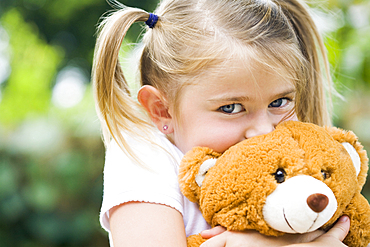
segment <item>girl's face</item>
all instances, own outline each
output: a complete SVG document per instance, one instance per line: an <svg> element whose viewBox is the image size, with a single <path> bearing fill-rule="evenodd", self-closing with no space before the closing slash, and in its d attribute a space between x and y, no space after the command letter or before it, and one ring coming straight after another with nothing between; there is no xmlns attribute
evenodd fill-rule
<svg viewBox="0 0 370 247"><path fill-rule="evenodd" d="M230 63L230 67L226 68L215 75L209 75L201 77L198 82L187 86L183 89L181 102L178 111L179 119L175 119L174 124L173 140L175 145L184 153L196 146L206 146L218 152L223 152L231 146L245 139L271 132L281 120L298 120L295 113L286 118L292 111L294 107L295 89L294 84L272 70L267 70L263 67L249 68L241 61L235 61Z"/></svg>

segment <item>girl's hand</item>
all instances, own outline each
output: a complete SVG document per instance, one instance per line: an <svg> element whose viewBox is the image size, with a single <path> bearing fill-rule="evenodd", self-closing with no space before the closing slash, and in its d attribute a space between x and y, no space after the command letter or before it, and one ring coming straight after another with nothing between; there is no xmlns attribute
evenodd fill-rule
<svg viewBox="0 0 370 247"><path fill-rule="evenodd" d="M324 234L324 232L319 230L311 233L296 235L288 234L278 237L265 236L255 231L236 232L228 231L221 227L216 227L202 232L201 234L203 238L211 238L201 245L201 247L227 247L238 246L249 247L256 246L260 247L267 246L280 246L301 247L338 246L345 246L342 242L348 233L349 229L349 218L344 215L335 225L331 230Z"/></svg>
<svg viewBox="0 0 370 247"><path fill-rule="evenodd" d="M216 227L206 231L202 232L201 234L203 238L212 237L200 246L203 247L231 247L236 246L249 247L256 246L260 247L267 246L271 247L272 246L286 246L290 244L300 243L304 243L312 241L325 233L322 231L315 231L310 233L304 234L295 235L291 234L286 234L280 237L266 236L261 234L256 231L250 230L241 232L227 231L221 227Z"/></svg>
<svg viewBox="0 0 370 247"><path fill-rule="evenodd" d="M331 229L326 233L321 236L312 242L307 244L301 244L297 245L293 245L297 247L305 246L310 247L314 247L339 246L337 247L342 246L342 247L346 246L346 245L342 243L342 242L348 233L349 231L350 225L350 221L348 217L349 216L342 216L332 229Z"/></svg>

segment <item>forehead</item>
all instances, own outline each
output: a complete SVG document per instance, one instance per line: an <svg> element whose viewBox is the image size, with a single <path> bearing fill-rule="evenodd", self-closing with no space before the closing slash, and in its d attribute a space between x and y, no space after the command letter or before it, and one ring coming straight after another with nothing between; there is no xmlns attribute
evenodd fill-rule
<svg viewBox="0 0 370 247"><path fill-rule="evenodd" d="M256 97L253 95L269 94L273 95L282 93L288 91L294 91L295 87L295 84L289 73L283 68L274 68L268 65L260 63L250 59L233 58L225 62L220 66L206 70L187 85L184 90L193 92L202 91L204 95L213 94L227 94L231 92L252 98Z"/></svg>

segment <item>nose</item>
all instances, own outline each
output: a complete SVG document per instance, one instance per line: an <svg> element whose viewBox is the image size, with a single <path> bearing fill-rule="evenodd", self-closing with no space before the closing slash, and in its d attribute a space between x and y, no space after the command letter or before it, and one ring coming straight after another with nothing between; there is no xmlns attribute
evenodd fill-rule
<svg viewBox="0 0 370 247"><path fill-rule="evenodd" d="M319 213L323 211L327 206L329 202L328 196L318 193L310 195L307 199L307 203L308 205L314 212Z"/></svg>
<svg viewBox="0 0 370 247"><path fill-rule="evenodd" d="M245 133L245 137L246 139L251 138L255 136L266 134L272 132L275 128L276 125L270 117L268 112L264 112L255 115L248 124L248 127Z"/></svg>

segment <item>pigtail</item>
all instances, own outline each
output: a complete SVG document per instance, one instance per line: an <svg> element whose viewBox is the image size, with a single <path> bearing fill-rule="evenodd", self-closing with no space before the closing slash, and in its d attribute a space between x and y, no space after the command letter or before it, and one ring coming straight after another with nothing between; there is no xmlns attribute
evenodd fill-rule
<svg viewBox="0 0 370 247"><path fill-rule="evenodd" d="M134 132L138 135L148 133L148 127L152 125L147 121L146 116L140 105L131 97L129 88L118 59L122 42L128 30L133 23L148 20L149 14L141 9L125 7L104 18L97 31L99 31L94 55L93 70L94 95L95 99L97 112L102 126L104 144L107 147L111 140L113 138L123 150L134 156L130 150L122 135L121 131Z"/></svg>
<svg viewBox="0 0 370 247"><path fill-rule="evenodd" d="M308 68L306 68L307 78L311 83L304 83L297 88L297 95L303 96L296 100L296 112L301 121L314 123L320 125L331 125L331 117L329 113L331 110L331 105L327 106L326 103L326 96L328 96L331 103L331 91L330 89L332 85L329 63L327 58L325 46L313 20L310 15L305 4L297 0L284 0L278 2L291 24L296 34L302 54L306 59L308 63ZM329 95L326 95L326 85L328 88Z"/></svg>

